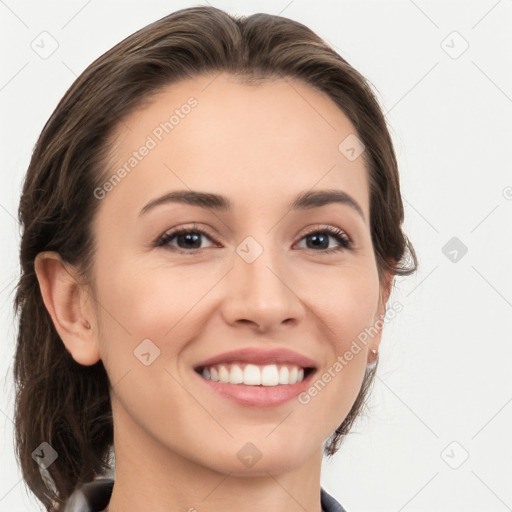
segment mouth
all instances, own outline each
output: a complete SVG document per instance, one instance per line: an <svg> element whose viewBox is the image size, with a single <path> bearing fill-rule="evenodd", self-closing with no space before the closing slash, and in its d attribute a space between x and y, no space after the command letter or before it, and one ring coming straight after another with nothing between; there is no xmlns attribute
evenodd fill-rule
<svg viewBox="0 0 512 512"><path fill-rule="evenodd" d="M291 401L310 386L314 374L317 370L316 361L305 355L287 348L261 349L253 347L235 350L219 354L197 363L193 368L204 389L232 402L240 406L266 408L279 406Z"/></svg>
<svg viewBox="0 0 512 512"><path fill-rule="evenodd" d="M227 384L268 387L294 385L301 382L315 372L316 367L304 367L293 364L273 364L259 365L247 363L228 363L205 366L199 366L194 369L205 380Z"/></svg>

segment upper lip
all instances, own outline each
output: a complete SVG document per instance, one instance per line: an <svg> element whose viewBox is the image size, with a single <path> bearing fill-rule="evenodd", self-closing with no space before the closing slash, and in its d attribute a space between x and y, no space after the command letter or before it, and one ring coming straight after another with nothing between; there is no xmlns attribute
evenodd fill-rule
<svg viewBox="0 0 512 512"><path fill-rule="evenodd" d="M250 363L258 365L275 364L293 364L303 368L316 368L315 361L306 356L288 349L273 349L267 350L251 348L235 350L216 355L201 362L195 365L195 369L216 365L217 364L239 362Z"/></svg>

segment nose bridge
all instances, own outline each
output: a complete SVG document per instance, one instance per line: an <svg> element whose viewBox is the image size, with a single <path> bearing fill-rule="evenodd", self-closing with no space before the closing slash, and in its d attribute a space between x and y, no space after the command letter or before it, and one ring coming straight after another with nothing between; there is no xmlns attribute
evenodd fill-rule
<svg viewBox="0 0 512 512"><path fill-rule="evenodd" d="M234 315L233 320L242 319L251 320L259 324L267 323L279 323L290 318L296 318L300 311L299 305L300 301L293 290L292 274L286 264L285 248L279 246L272 234L248 236L238 244L234 261L234 267L231 273L231 282L228 291L230 302L234 308L230 310Z"/></svg>
<svg viewBox="0 0 512 512"><path fill-rule="evenodd" d="M236 248L237 257L235 265L235 269L237 276L245 285L247 293L254 298L258 297L266 303L272 296L279 295L283 295L285 285L282 280L286 281L286 276L280 276L282 266L283 256L280 252L283 248L278 247L271 234L259 235L257 240L254 236L247 236Z"/></svg>

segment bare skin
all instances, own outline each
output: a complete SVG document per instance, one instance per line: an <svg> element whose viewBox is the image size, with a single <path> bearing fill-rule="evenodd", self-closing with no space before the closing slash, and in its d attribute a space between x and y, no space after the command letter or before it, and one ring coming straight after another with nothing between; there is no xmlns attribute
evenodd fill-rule
<svg viewBox="0 0 512 512"><path fill-rule="evenodd" d="M320 481L323 444L348 414L361 386L371 349L378 349L382 330L306 405L294 399L276 407L245 407L213 392L193 368L199 361L236 348L287 348L315 360L317 378L327 371L358 335L384 315L391 285L380 286L370 232L368 179L362 156L350 161L337 149L341 141L357 131L330 99L303 83L286 79L250 86L237 83L228 74L204 76L174 84L160 93L151 104L131 114L119 128L108 176L114 174L151 135L157 143L126 176L102 197L93 227L98 246L93 273L94 288L78 284L74 269L63 263L55 252L40 253L35 263L44 300L62 341L77 362L88 366L102 359L112 384L116 477L108 512L163 511L235 512L320 510ZM165 203L138 215L145 204L173 190L191 190L225 195L233 203L230 211L218 211L187 204ZM334 203L304 210L291 210L289 204L299 193L322 189L345 191L360 206L363 216L348 204ZM156 239L175 228L194 226L208 233L199 237L198 247L175 237L162 246L155 246ZM192 96L198 103L158 142L154 129ZM161 353L147 366L133 353L148 338ZM249 264L236 249L251 236L263 252ZM253 466L244 465L237 454L248 442L256 447L261 457ZM341 229L353 243L346 249L325 228ZM324 233L323 245L308 244L312 233Z"/></svg>

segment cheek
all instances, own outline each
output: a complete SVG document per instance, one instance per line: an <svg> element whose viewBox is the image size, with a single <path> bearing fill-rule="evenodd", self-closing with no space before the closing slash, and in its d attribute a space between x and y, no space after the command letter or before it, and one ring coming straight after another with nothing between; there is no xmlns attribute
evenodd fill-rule
<svg viewBox="0 0 512 512"><path fill-rule="evenodd" d="M312 384L303 397L302 403L312 405L312 413L335 429L348 414L360 390L367 366L367 355L371 339L372 328L377 310L379 292L377 275L367 269L345 268L334 277L315 280L318 285L322 284L323 294L310 292L309 304L315 307L314 313L318 320L317 324L322 331L322 337L329 342L329 350L325 365L315 377Z"/></svg>
<svg viewBox="0 0 512 512"><path fill-rule="evenodd" d="M373 323L378 310L379 286L377 270L370 266L357 266L353 265L341 268L335 271L331 267L330 272L325 271L316 274L312 280L315 284L314 288L309 286L306 299L315 310L316 315L320 321L318 325L323 329L323 333L337 352L344 352L359 335L367 330Z"/></svg>
<svg viewBox="0 0 512 512"><path fill-rule="evenodd" d="M201 303L218 278L210 273L206 273L192 266L180 268L165 267L161 268L132 262L120 263L116 267L110 267L109 272L103 271L98 264L98 301L100 308L102 339L109 341L103 344L106 359L115 360L116 364L124 358L129 362L129 353L133 358L133 352L143 340L150 339L161 351L161 360L169 363L180 349L182 344L193 337L193 328L198 325L197 321L201 308Z"/></svg>
<svg viewBox="0 0 512 512"><path fill-rule="evenodd" d="M119 264L101 279L98 291L101 318L100 333L102 344L101 358L114 388L114 396L121 402L131 418L137 418L143 422L145 418L159 417L163 424L179 425L183 421L182 429L186 430L187 415L191 412L182 405L190 402L190 398L172 376L180 377L175 372L180 353L189 340L194 338L194 328L198 328L195 306L212 286L212 277L205 276L192 279L192 266L188 273L173 269L156 269L139 265ZM126 414L119 410L118 414Z"/></svg>

